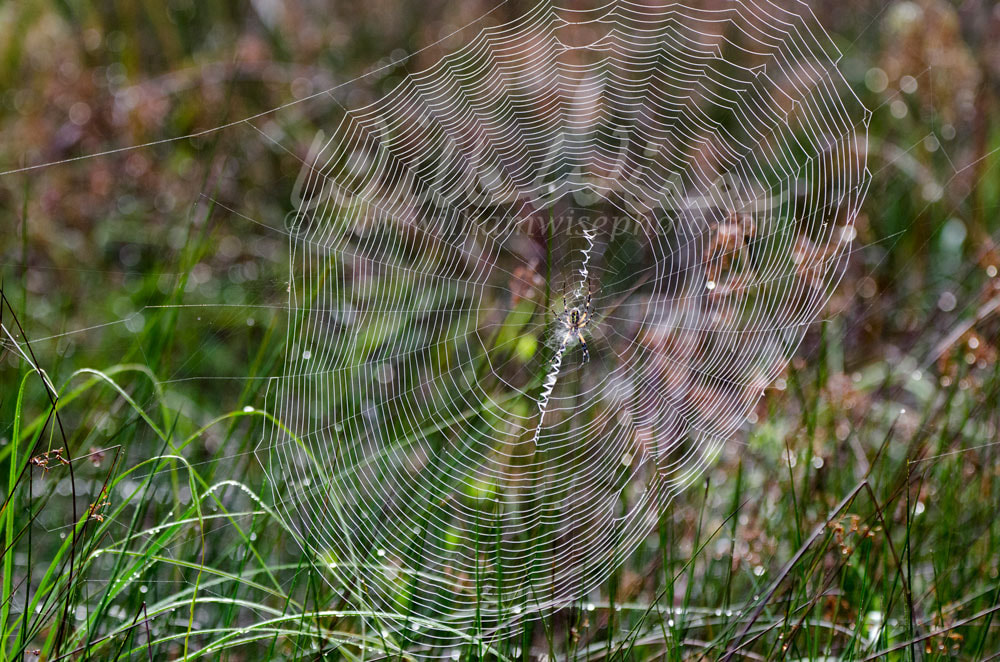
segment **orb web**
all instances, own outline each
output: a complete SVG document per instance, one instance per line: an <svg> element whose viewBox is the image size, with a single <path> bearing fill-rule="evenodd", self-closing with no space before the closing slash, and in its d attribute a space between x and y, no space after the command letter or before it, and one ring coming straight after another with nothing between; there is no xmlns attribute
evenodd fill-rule
<svg viewBox="0 0 1000 662"><path fill-rule="evenodd" d="M490 29L425 71L409 75L381 100L331 119L320 147L310 158L302 202L293 222L287 356L268 398L278 423L261 449L282 510L349 595L391 633L420 641L428 652L460 642L472 631L487 635L513 631L527 615L563 606L597 587L646 536L671 500L715 460L789 359L840 279L854 234L852 227L869 180L865 161L868 114L838 72L836 50L802 2L792 12L770 2L730 2L712 10L622 1L585 11L540 5L512 23Z"/></svg>

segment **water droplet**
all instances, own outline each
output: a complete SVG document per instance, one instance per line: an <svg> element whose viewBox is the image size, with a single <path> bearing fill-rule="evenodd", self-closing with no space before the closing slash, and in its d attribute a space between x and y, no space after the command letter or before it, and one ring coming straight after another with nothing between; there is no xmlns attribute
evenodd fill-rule
<svg viewBox="0 0 1000 662"><path fill-rule="evenodd" d="M875 67L868 70L865 76L865 83L869 90L875 93L879 93L883 92L888 88L889 80L888 76L885 71L880 68Z"/></svg>

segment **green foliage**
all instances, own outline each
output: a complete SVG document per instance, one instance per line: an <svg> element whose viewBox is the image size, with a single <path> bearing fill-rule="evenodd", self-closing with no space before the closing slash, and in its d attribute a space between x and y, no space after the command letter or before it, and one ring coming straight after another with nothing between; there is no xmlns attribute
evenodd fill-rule
<svg viewBox="0 0 1000 662"><path fill-rule="evenodd" d="M914 44L898 34L902 3L872 2L846 13L839 2L810 3L844 41L846 71L874 114L870 156L876 176L849 270L825 316L754 414L759 422L724 448L702 487L681 494L648 539L599 590L579 603L531 622L522 635L461 632L461 660L986 659L1000 650L1000 443L1000 369L997 362L1000 177L995 68L975 10L961 15L938 1ZM112 159L91 159L0 179L0 236L3 288L0 322L14 334L0 345L0 475L5 476L0 521L0 660L224 660L411 659L418 653L450 658L452 651L420 650L379 626L389 615L366 611L357 587L331 580L330 565L368 562L302 552L307 542L271 506L290 486L270 483L257 452L265 424L282 425L266 412L268 377L280 372L287 320L274 306L288 288L286 240L243 214L284 218L300 162L242 124L225 133L156 145ZM395 50L445 32L460 3L407 8L397 26L398 3L338 9L329 24L313 25L301 2L272 25L246 8L196 2L77 4L26 2L0 7L0 80L4 81L0 150L5 170L24 156L62 159L194 132L279 106L317 61L340 82ZM537 364L545 339L526 334L536 307L525 299L491 340L499 358ZM289 116L261 127L307 145L314 133L308 117ZM408 328L416 321L397 316L355 339L359 356L375 353L391 323ZM398 67L359 86L358 104L403 73ZM75 130L65 118L75 102L85 103L93 121ZM446 586L448 577L400 577L400 603L417 581ZM123 120L119 103L126 92L149 95ZM495 485L468 485L468 502L488 501ZM963 85L970 67L982 83L970 100ZM918 92L899 92L903 72L917 76ZM423 630L450 627L415 615ZM412 283L382 283L405 297ZM924 62L918 45L938 54L934 64ZM889 88L871 83L884 68ZM613 247L627 257L636 246ZM939 183L943 196L925 195Z"/></svg>

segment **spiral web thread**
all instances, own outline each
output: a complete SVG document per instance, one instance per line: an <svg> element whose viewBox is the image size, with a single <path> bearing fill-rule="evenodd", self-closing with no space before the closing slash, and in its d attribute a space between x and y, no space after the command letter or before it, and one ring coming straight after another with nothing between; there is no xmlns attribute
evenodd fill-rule
<svg viewBox="0 0 1000 662"><path fill-rule="evenodd" d="M268 405L280 422L261 449L282 509L359 607L371 610L386 633L418 640L431 652L453 645L470 632L514 632L526 614L556 608L587 595L642 541L671 500L713 462L781 371L840 279L869 177L865 161L868 114L837 70L836 51L803 3L793 13L770 2L731 2L713 10L620 1L585 11L540 5L512 23L489 29L426 71L409 75L382 100L330 121L330 135L312 161L292 236L290 309L302 313L290 322L284 374L274 381ZM583 364L578 340L564 336L561 284L574 280L567 307L580 309L593 281L593 313L584 331L592 360Z"/></svg>

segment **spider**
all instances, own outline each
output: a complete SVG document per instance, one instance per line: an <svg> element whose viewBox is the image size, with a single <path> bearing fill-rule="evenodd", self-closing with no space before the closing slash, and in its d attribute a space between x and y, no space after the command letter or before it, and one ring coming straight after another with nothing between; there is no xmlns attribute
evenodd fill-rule
<svg viewBox="0 0 1000 662"><path fill-rule="evenodd" d="M564 347L575 338L579 340L583 356L583 363L589 362L589 348L582 332L586 329L591 317L592 285L588 280L587 296L582 310L578 307L568 308L565 287L565 282L563 288L563 312L560 316L559 320L564 330L564 335L561 346Z"/></svg>

